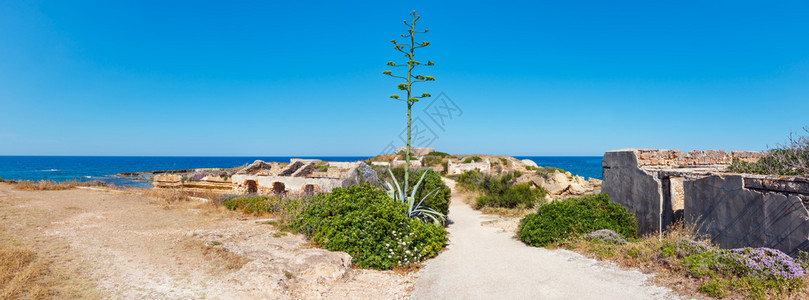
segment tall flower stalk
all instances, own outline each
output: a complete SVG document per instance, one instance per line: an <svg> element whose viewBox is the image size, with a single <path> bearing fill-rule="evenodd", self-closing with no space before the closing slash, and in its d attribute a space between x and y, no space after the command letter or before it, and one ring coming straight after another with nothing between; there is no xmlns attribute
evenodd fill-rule
<svg viewBox="0 0 809 300"><path fill-rule="evenodd" d="M412 85L419 82L434 81L434 77L418 74L414 74L414 69L418 66L434 66L433 62L428 60L425 64L415 60L415 50L431 45L426 41L416 42L416 34L428 33L427 29L420 31L416 31L416 23L421 17L414 11L410 13L411 21L405 20L402 22L408 27L407 34L400 34L405 40L409 39L410 43L399 43L395 39L390 42L394 44L394 49L404 54L407 60L404 64L398 64L392 61L386 63L392 67L407 67L407 72L406 76L394 75L392 71L387 70L382 73L395 78L403 79L405 81L397 85L398 89L406 92L406 99L401 99L400 95L391 95L390 98L407 103L407 134L405 160L406 164L405 169L405 176L403 184L404 192L407 193L408 189L411 148L411 114L412 106L421 99L432 96L427 93L422 93L421 96L414 96L412 89Z"/></svg>

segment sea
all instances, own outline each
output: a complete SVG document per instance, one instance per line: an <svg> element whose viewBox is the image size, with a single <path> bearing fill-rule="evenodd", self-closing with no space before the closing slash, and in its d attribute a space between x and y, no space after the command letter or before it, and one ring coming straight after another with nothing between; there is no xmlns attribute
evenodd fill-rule
<svg viewBox="0 0 809 300"><path fill-rule="evenodd" d="M279 156L265 157L182 157L174 156L166 157L148 156L144 157L130 156L0 156L0 178L8 180L99 181L111 185L130 187L151 187L150 181L137 178L117 176L114 174L154 171L205 168L228 168L247 165L257 160L272 162L289 162L291 158L318 159L326 161L356 161L368 159L368 156L324 156L290 157ZM566 170L577 175L602 179L601 156L596 157L528 156L519 156L518 159L531 159L540 166L554 167Z"/></svg>

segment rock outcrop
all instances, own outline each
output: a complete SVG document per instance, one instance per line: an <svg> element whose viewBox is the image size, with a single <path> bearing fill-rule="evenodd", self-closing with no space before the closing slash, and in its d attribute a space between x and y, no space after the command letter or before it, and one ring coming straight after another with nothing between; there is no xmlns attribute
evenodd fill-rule
<svg viewBox="0 0 809 300"><path fill-rule="evenodd" d="M568 172L562 172L558 171L542 176L544 175L527 174L518 179L518 184L521 180L530 182L537 187L541 187L547 191L549 199L561 199L573 196L578 196L590 194L594 194L600 192L601 186L601 180L591 178L585 181L583 177L574 175Z"/></svg>

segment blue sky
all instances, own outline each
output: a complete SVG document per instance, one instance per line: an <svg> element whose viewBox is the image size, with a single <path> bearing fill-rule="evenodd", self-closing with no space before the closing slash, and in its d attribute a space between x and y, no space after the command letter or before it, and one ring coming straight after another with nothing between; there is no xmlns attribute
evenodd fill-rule
<svg viewBox="0 0 809 300"><path fill-rule="evenodd" d="M629 147L642 148L764 150L809 123L809 2L681 1L647 1L457 2L411 1L393 5L383 1L356 2L244 1L209 2L127 1L0 1L0 155L375 155L395 140L405 125L405 104L387 98L396 92L396 80L382 75L387 61L403 61L389 42L406 30L402 22L414 8L423 16L419 23L430 30L423 38L433 44L417 52L417 59L434 61L437 65L424 71L438 80L416 88L416 93L446 94L463 112L437 129L423 110L430 102L417 102L413 113L435 131L433 146L446 152L521 155L600 155L606 150Z"/></svg>

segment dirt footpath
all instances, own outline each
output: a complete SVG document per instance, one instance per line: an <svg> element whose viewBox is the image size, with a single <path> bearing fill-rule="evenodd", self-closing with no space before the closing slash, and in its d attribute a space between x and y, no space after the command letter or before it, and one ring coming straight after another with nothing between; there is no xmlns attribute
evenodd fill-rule
<svg viewBox="0 0 809 300"><path fill-rule="evenodd" d="M487 221L486 217L465 204L454 188L455 181L444 179L453 190L449 218L452 223L448 226L449 236L449 247L436 258L426 262L426 266L418 273L419 278L412 295L412 299L678 299L667 289L649 285L647 280L651 277L638 271L625 271L612 264L596 261L570 251L530 247L513 238L513 233L492 227L484 227L481 223Z"/></svg>
<svg viewBox="0 0 809 300"><path fill-rule="evenodd" d="M83 287L82 295L95 298L226 299L396 299L407 298L415 280L413 275L350 268L350 257L346 254L312 247L303 237L278 231L271 220L245 219L233 213L212 209L206 204L192 203L166 204L129 193L96 191L76 189L63 191L30 192L13 190L10 185L0 183L0 231L7 237L0 240L3 244L15 240L54 262L56 269L69 270L69 284Z"/></svg>

